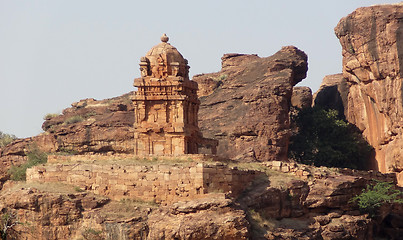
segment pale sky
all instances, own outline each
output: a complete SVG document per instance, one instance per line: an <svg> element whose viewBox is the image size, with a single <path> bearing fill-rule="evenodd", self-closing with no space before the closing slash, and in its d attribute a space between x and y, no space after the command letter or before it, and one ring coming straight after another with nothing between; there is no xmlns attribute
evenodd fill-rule
<svg viewBox="0 0 403 240"><path fill-rule="evenodd" d="M153 46L159 43L162 33L166 33L170 38L170 43L178 49L188 61L191 67L190 75L220 71L221 65L221 56L225 53L238 53L257 54L262 57L267 57L280 50L282 46L293 45L306 52L309 59L308 77L298 85L310 86L313 91L317 90L324 76L341 72L341 48L333 30L339 20L359 7L396 2L392 1L352 0L322 1L299 0L289 1L254 0L246 1L233 0L175 1L149 1L63 0L0 0L0 131L22 137L34 136L42 132L43 116L49 113L60 113L72 103L87 98L103 99L118 96L133 90L133 79L140 76L138 63L140 58Z"/></svg>

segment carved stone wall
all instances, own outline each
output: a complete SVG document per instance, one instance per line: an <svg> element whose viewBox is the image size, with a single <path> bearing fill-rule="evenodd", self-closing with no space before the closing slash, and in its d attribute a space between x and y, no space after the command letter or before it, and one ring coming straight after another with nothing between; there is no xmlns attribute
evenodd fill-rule
<svg viewBox="0 0 403 240"><path fill-rule="evenodd" d="M199 130L197 117L200 103L197 96L197 83L189 80L187 60L172 46L168 42L168 37L164 34L161 38L161 43L155 46L148 52L146 56L141 58L140 63L141 78L135 79L134 84L138 89L133 98L135 115L135 124L134 122L135 133L134 137L135 143L135 155L162 155L195 154L199 152L199 147L207 145L212 149L212 153L215 154L215 149L219 142L212 140L204 139Z"/></svg>

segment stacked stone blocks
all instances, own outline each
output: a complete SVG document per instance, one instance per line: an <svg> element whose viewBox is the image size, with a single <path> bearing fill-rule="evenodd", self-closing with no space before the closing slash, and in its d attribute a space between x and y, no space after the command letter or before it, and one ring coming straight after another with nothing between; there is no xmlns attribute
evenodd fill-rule
<svg viewBox="0 0 403 240"><path fill-rule="evenodd" d="M131 163L117 161L100 161L99 163L89 162L80 162L68 161L61 163L48 163L47 165L37 166L27 170L27 182L60 182L73 185L98 194L107 196L113 200L128 199L134 199L169 204L174 202L195 199L201 197L205 197L205 194L218 192L227 193L235 197L239 195L253 180L257 174L255 171L243 171L235 168L231 168L221 162L201 163L191 162L175 164L177 163L154 164L151 162L148 164L136 165L135 162ZM66 159L65 155L60 159Z"/></svg>

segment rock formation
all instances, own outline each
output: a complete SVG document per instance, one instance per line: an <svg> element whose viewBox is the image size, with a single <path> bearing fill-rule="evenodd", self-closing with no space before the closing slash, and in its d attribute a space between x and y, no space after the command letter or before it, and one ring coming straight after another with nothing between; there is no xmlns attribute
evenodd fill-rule
<svg viewBox="0 0 403 240"><path fill-rule="evenodd" d="M313 99L314 105L325 109L334 109L338 111L340 117L345 119L345 115L348 111L347 107L348 105L347 101L348 101L349 86L346 80L342 74L336 74L330 75L324 77L320 86L317 92L313 95Z"/></svg>
<svg viewBox="0 0 403 240"><path fill-rule="evenodd" d="M7 214L10 224L16 223L8 233L9 239L46 239L50 240L79 239L240 239L358 239L373 239L373 229L376 235L395 239L403 233L403 226L399 225L399 215L403 210L396 205L387 205L379 219L373 220L357 211L357 206L348 201L356 194L373 178L383 181L393 181L393 174L385 175L374 172L365 172L312 167L298 164L275 161L260 163L260 169L271 174L267 176L262 174L238 199L229 198L227 193L211 193L204 198L160 206L152 202L124 199L117 201L85 191L76 187L59 183L23 183L7 182L0 194L0 211L2 215ZM249 166L256 166L255 162Z"/></svg>
<svg viewBox="0 0 403 240"><path fill-rule="evenodd" d="M204 135L219 140L218 154L222 156L247 161L286 160L289 140L289 111L293 86L306 77L307 67L307 57L305 53L294 47L285 47L271 57L261 58L255 55L227 54L222 57L222 68L220 72L195 76L193 80L199 83L199 95L202 96L199 115L200 120L199 125Z"/></svg>
<svg viewBox="0 0 403 240"><path fill-rule="evenodd" d="M201 107L199 114L199 124L202 132L208 137L220 140L219 155L251 160L286 159L287 153L289 120L288 115L292 92L292 87L306 76L307 66L307 57L303 52L293 47L285 47L273 56L266 58L261 58L255 55L227 54L222 59L223 68L221 72L196 76L194 80L198 82ZM45 152L52 152L83 154L100 154L133 153L134 145L134 132L133 125L135 121L134 108L131 98L133 92L121 96L105 100L85 99L75 103L60 114L47 116L42 126L45 132L35 137L18 140L0 150L1 175L0 179L6 178L6 172L10 165L19 165L27 160L25 155L31 144L36 145Z"/></svg>
<svg viewBox="0 0 403 240"><path fill-rule="evenodd" d="M311 107L313 98L311 89L308 87L294 87L293 90L291 100L291 106L299 109L303 109L306 108Z"/></svg>
<svg viewBox="0 0 403 240"><path fill-rule="evenodd" d="M307 58L305 53L294 47L285 47L271 57L261 58L256 55L230 54L223 55L221 72L195 76L200 99L196 99L196 84L188 79L187 62L178 51L167 43L167 37L163 36L162 43L153 48L140 62L141 77L134 82L139 91L132 100L131 93L115 98L103 100L86 99L73 104L60 115L47 117L43 125L44 133L38 136L16 141L0 149L0 180L3 188L0 192L0 214L10 228L6 234L15 239L267 239L374 239L374 235L395 239L403 234L401 221L402 205L386 204L375 220L358 211L358 206L350 200L373 180L396 182L395 174L382 174L376 171L364 172L346 169L317 168L300 164L286 162L290 131L289 114L291 105L301 108L310 106L312 100L309 88L292 88L306 76ZM341 21L336 31L342 43L345 64L343 76L347 79L349 91L342 90L339 83L328 91L337 98L339 94L343 103L348 92L348 105L342 108L348 120L356 124L378 148L376 153L382 155L379 167L396 166L400 172L401 129L399 124L402 104L401 81L401 47L398 43L401 35L401 5L367 8L372 11L359 10ZM170 154L168 140L170 134L179 135L184 144L177 144L180 153L194 153L201 137L201 132L206 136L221 141L217 153L223 157L240 160L205 164L197 162L186 166L181 159L174 159L168 164L161 164L151 158L133 159L135 148L144 154ZM44 180L19 183L8 181L7 168L27 161L25 155L33 145L47 152L69 154L69 156L54 156L54 159L69 159L69 163L49 163L45 166L37 166L28 170L29 180ZM198 181L204 198L190 198L191 194L198 195L198 190L189 182ZM374 33L369 38L361 33L369 26ZM151 148L143 139L159 140ZM197 111L200 101L200 132L197 123ZM378 35L378 28L382 32L396 32L394 39L392 34ZM60 178L74 186L55 183ZM133 196L145 198L140 200L128 199ZM241 172L251 172L250 179ZM324 98L316 96L319 104ZM166 194L164 198L156 198L162 193ZM184 142L193 138L189 145ZM364 20L375 24L364 24ZM392 102L400 105L386 105Z"/></svg>
<svg viewBox="0 0 403 240"><path fill-rule="evenodd" d="M402 83L403 73L403 4L379 5L358 9L340 21L334 31L342 44L343 64L343 76L347 81L349 85L346 117L348 121L356 125L363 133L367 140L375 149L376 153L377 169L383 172L399 172L399 183L403 184L403 98L403 87Z"/></svg>

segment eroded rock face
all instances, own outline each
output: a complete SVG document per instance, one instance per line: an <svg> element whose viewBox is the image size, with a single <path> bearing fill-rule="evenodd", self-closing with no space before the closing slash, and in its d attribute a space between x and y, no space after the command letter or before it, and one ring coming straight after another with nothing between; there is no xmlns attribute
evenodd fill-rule
<svg viewBox="0 0 403 240"><path fill-rule="evenodd" d="M244 210L234 208L234 203L228 199L218 197L214 197L210 199L202 199L184 203L183 202L175 204L167 208L161 208L150 215L148 221L150 231L148 235L148 239L249 239L249 233L248 229L249 225Z"/></svg>
<svg viewBox="0 0 403 240"><path fill-rule="evenodd" d="M110 99L101 100L87 99L72 104L72 107L64 110L62 115L57 116L45 121L42 127L48 134L54 136L55 148L55 152L59 152L90 153L106 153L110 152L121 153L133 153L133 139L134 135L133 130L134 117L133 110L133 105L130 97L133 93L129 93L122 96Z"/></svg>
<svg viewBox="0 0 403 240"><path fill-rule="evenodd" d="M326 109L334 109L338 111L340 117L344 118L348 111L347 107L348 105L347 100L348 102L349 85L346 80L343 76L343 74L336 74L330 75L324 77L320 86L317 92L313 95L313 99L314 105Z"/></svg>
<svg viewBox="0 0 403 240"><path fill-rule="evenodd" d="M377 168L383 172L399 172L403 171L403 130L402 126L403 114L403 88L402 84L403 72L403 3L398 4L382 5L360 8L341 20L334 30L342 45L343 61L343 77L347 79L349 86L348 103L346 116L347 120L362 130L369 143L374 147L376 152ZM401 172L400 185L402 183L403 177Z"/></svg>
<svg viewBox="0 0 403 240"><path fill-rule="evenodd" d="M261 239L369 239L373 239L373 229L380 229L384 237L397 240L403 231L400 221L402 213L402 205L387 204L380 212L378 219L372 220L365 214L360 213L356 204L349 201L373 179L365 172L340 169L316 168L311 166L291 164L284 164L281 170L276 170L280 161L261 164L262 168L270 165L272 169L266 169L267 175L263 174L237 198L230 198L227 193L212 193L201 199L173 203L169 205L158 205L151 202L130 200L112 201L107 197L80 190L75 187L58 183L17 183L8 181L0 193L0 215L2 219L6 213L11 217L11 223L18 221L7 234L11 239L122 239ZM383 181L389 181L392 174L378 174L374 177ZM308 174L297 174L301 169ZM292 167L287 170L285 166ZM295 172L294 176L289 174Z"/></svg>
<svg viewBox="0 0 403 240"><path fill-rule="evenodd" d="M313 96L312 95L312 90L308 87L303 86L299 87L294 87L293 90L291 100L291 106L300 109L311 107L312 103Z"/></svg>
<svg viewBox="0 0 403 240"><path fill-rule="evenodd" d="M46 190L41 190L34 187L25 187L15 189L11 188L3 191L0 195L0 205L1 215L8 213L10 225L16 223L7 231L8 239L47 239L51 240L76 239L137 239L141 240L154 239L248 239L249 235L248 229L249 225L243 210L234 208L233 202L225 198L224 194L213 194L207 198L185 203L178 203L168 207L147 206L146 203L129 201L110 202L108 198L95 195L84 192L80 193ZM48 189L56 186L46 185Z"/></svg>
<svg viewBox="0 0 403 240"><path fill-rule="evenodd" d="M286 160L289 140L289 111L293 86L306 77L307 65L307 57L305 53L294 47L285 47L271 57L261 58L255 55L228 54L223 56L222 68L221 72L195 76L193 80L199 83L201 102L199 114L199 126L205 137L219 139L218 154L222 156L247 161Z"/></svg>

